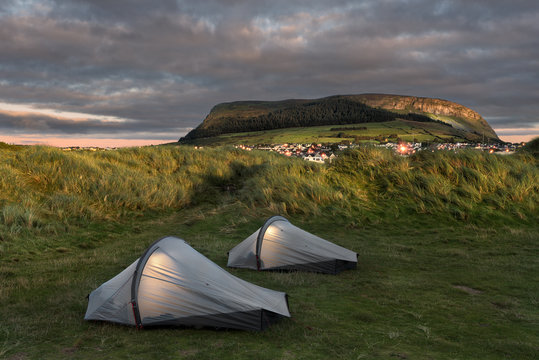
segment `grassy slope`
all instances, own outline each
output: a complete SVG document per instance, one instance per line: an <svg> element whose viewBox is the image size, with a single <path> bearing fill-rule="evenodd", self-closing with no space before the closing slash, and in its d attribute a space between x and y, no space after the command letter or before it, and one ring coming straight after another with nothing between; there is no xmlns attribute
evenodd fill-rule
<svg viewBox="0 0 539 360"><path fill-rule="evenodd" d="M331 168L262 153L248 153L225 149L150 148L109 153L86 153L66 154L54 149L28 148L2 151L2 179L17 180L19 192L5 181L1 184L0 299L0 357L17 359L32 358L187 358L260 359L389 358L440 359L471 358L534 358L539 340L537 324L537 216L538 172L532 157L500 157L476 153L448 154L423 154L409 158L397 158L386 152L370 149L350 153ZM360 253L358 269L335 276L303 273L261 273L245 270L230 270L233 274L260 285L289 293L292 319L286 319L262 333L200 329L160 329L141 331L122 326L82 321L86 306L85 295L129 265L152 241L167 234L179 236L223 267L226 263L226 252L261 225L265 218L276 213L286 214L293 223ZM68 203L79 211L62 212L55 199L64 192L76 196ZM182 196L170 194L183 188ZM16 217L15 203L21 204Z"/></svg>
<svg viewBox="0 0 539 360"><path fill-rule="evenodd" d="M265 131L225 134L209 138L203 138L195 140L198 145L229 145L242 144L247 145L289 143L337 143L343 141L354 141L353 136L387 137L397 134L400 139L411 142L415 139L419 141L444 142L451 138L459 141L466 142L466 136L459 130L437 123L419 122L403 120L380 123L369 123L350 125L331 125L325 126L279 129ZM363 127L367 130L341 130L344 134L349 136L337 137L338 131L330 131L331 129L346 128L352 126ZM379 143L373 139L364 142Z"/></svg>

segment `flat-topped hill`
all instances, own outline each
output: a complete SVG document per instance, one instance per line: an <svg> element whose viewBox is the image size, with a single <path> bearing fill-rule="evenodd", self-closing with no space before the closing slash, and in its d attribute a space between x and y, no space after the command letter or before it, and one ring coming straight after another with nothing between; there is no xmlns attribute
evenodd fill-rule
<svg viewBox="0 0 539 360"><path fill-rule="evenodd" d="M477 112L462 105L446 100L421 97L380 94L362 94L358 95L339 95L316 99L293 99L278 101L239 101L215 105L201 124L179 141L190 142L203 138L211 138L226 134L304 127L317 127L327 125L337 125L379 123L399 121L407 121L421 128L424 123L439 123L453 129L448 131L450 136L472 141L483 139L499 140L493 129Z"/></svg>

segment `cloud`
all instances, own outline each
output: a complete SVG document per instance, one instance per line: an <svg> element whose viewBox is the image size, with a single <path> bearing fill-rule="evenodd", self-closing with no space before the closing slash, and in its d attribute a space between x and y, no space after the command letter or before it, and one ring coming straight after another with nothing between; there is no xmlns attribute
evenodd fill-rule
<svg viewBox="0 0 539 360"><path fill-rule="evenodd" d="M9 134L15 135L40 133L42 136L53 135L57 136L62 134L66 135L87 136L101 136L114 137L120 134L128 134L127 138L140 138L167 139L174 138L178 134L184 135L190 128L180 127L176 121L144 121L106 116L98 116L89 114L65 112L46 109L35 109L22 105L0 104L0 118L0 129L4 135ZM4 108L9 108L8 112Z"/></svg>
<svg viewBox="0 0 539 360"><path fill-rule="evenodd" d="M539 89L539 12L535 0L523 1L482 0L476 1L453 0L435 1L420 0L344 1L287 1L255 2L242 0L178 1L77 0L9 1L0 2L0 102L30 105L54 110L94 115L96 119L81 123L36 116L19 117L2 115L0 128L24 131L24 126L62 131L67 134L100 131L127 133L147 129L172 131L197 125L215 104L224 101L255 99L311 98L346 93L382 92L443 98L471 107L497 126L528 126L539 122ZM106 124L98 120L99 115L130 119L122 124Z"/></svg>

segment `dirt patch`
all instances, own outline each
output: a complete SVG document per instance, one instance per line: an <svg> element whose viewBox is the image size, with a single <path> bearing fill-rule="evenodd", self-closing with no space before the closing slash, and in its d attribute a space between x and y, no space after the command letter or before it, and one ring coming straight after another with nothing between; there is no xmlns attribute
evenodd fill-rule
<svg viewBox="0 0 539 360"><path fill-rule="evenodd" d="M77 347L73 346L74 347L70 347L64 348L60 351L65 354L72 354L77 351Z"/></svg>
<svg viewBox="0 0 539 360"><path fill-rule="evenodd" d="M478 295L483 293L483 291L469 287L461 285L453 285L454 288L461 290L471 295Z"/></svg>

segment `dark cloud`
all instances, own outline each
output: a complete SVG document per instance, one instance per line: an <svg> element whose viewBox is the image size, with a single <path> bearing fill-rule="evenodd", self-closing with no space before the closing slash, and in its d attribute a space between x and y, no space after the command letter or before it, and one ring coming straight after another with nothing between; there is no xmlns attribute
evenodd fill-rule
<svg viewBox="0 0 539 360"><path fill-rule="evenodd" d="M535 1L477 0L446 0L294 1L281 0L258 2L243 0L180 1L106 0L11 1L0 2L0 102L21 104L50 109L124 118L129 120L120 123L72 122L62 119L18 119L22 123L72 134L110 131L117 134L141 131L171 131L196 126L217 102L245 99L263 99L306 98L348 93L381 92L444 98L473 108L497 127L530 126L539 123L539 60L539 11ZM15 119L0 117L0 129L15 129Z"/></svg>

